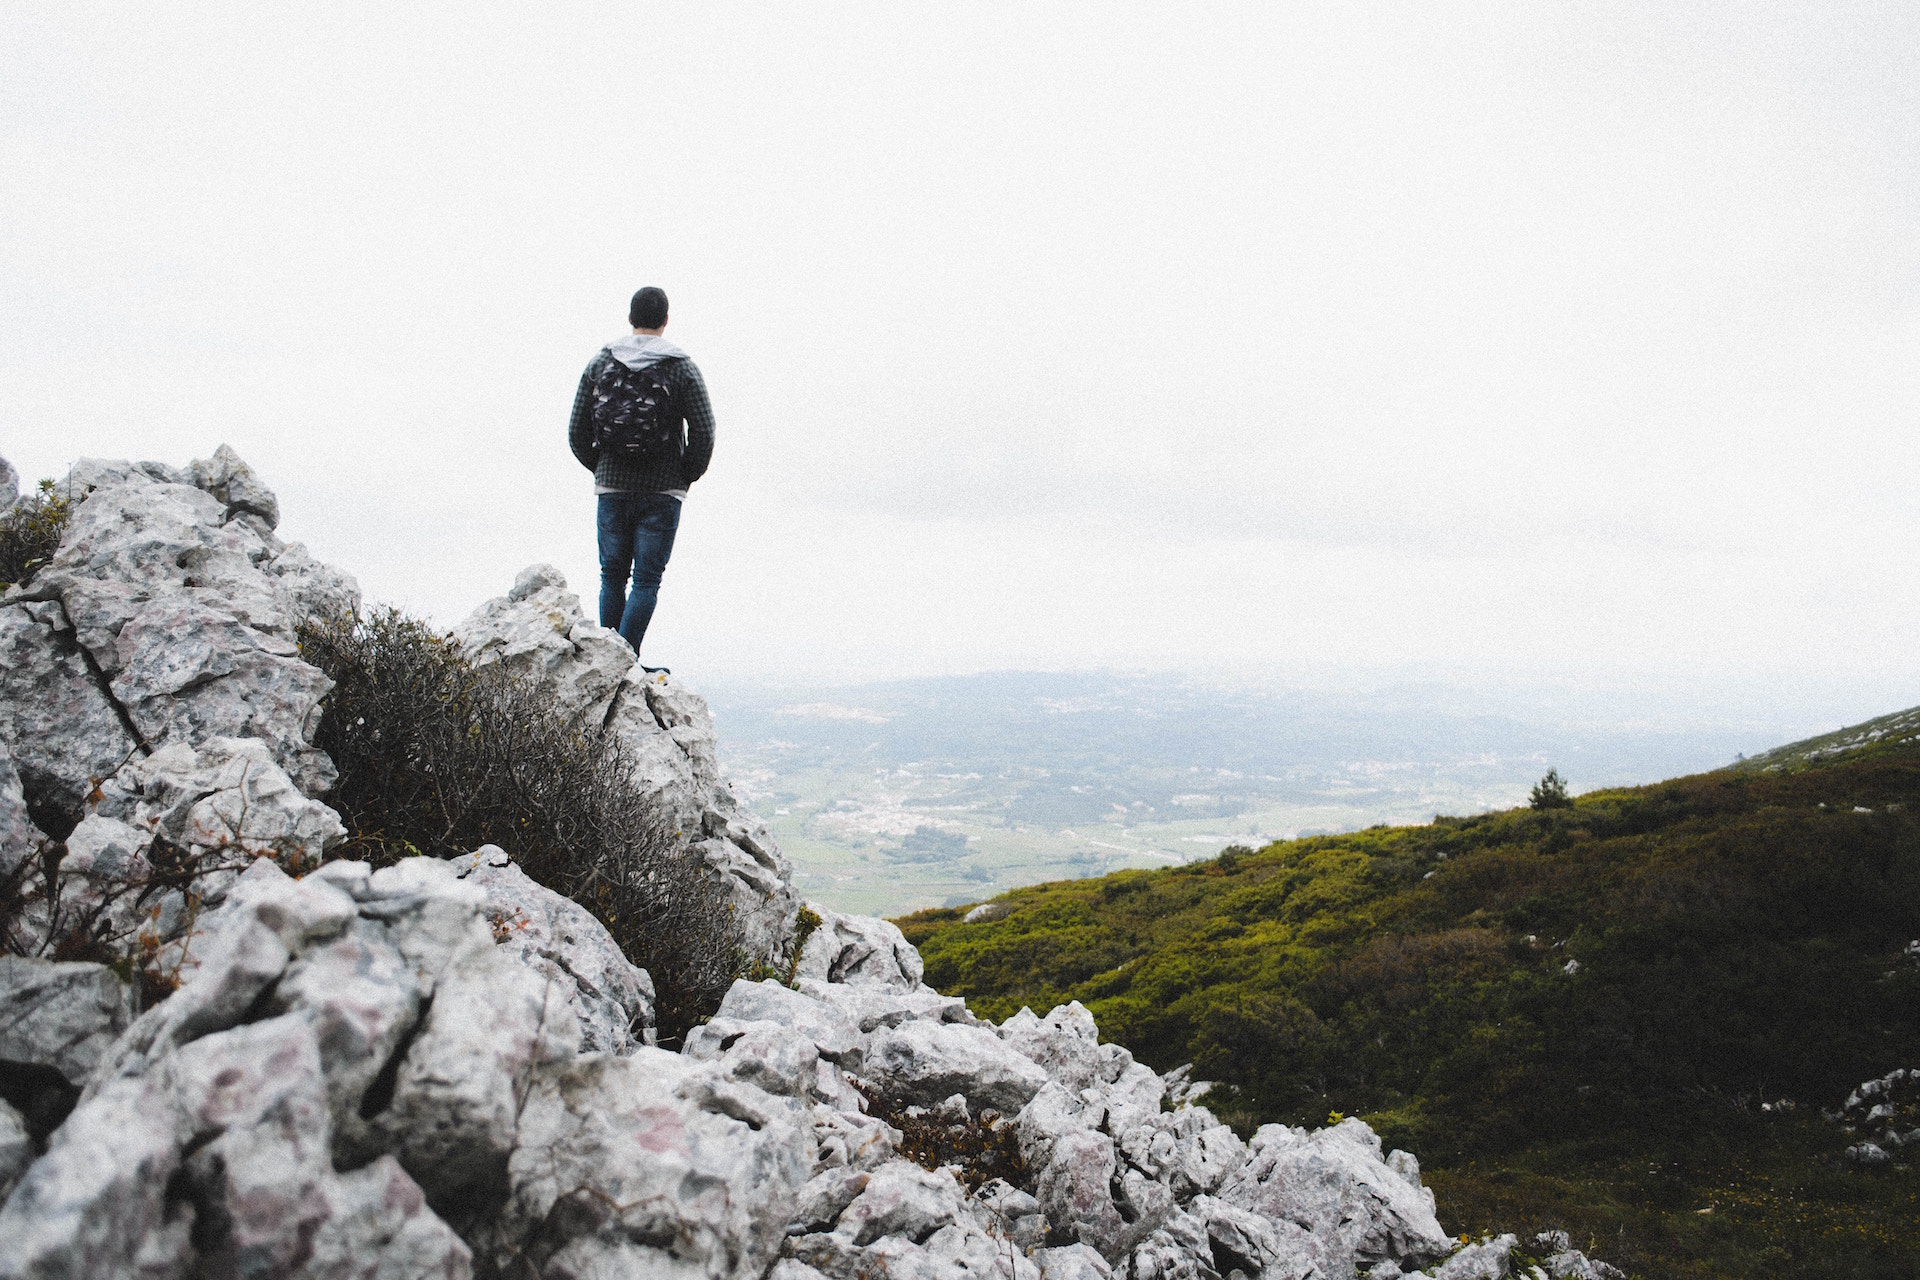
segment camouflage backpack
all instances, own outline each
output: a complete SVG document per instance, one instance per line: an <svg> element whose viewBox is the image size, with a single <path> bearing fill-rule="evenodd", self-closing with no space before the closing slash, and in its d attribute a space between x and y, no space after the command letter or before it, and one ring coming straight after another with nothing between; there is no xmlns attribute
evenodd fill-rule
<svg viewBox="0 0 1920 1280"><path fill-rule="evenodd" d="M638 462L679 456L682 448L681 424L666 377L669 361L658 361L636 370L610 355L594 379L592 417L595 450L599 456L611 455L622 460Z"/></svg>

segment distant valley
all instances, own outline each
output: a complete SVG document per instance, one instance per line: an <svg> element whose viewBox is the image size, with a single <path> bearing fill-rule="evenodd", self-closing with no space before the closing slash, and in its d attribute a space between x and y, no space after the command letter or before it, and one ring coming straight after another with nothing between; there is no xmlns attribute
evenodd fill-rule
<svg viewBox="0 0 1920 1280"><path fill-rule="evenodd" d="M981 900L1017 886L1209 858L1225 846L1476 813L1519 803L1550 766L1580 790L1645 781L1716 767L1791 735L1789 726L1559 707L1520 709L1454 686L1406 684L1361 692L1267 688L1136 674L993 673L846 686L701 682L715 711L724 768L794 861L800 891L837 909L885 915Z"/></svg>

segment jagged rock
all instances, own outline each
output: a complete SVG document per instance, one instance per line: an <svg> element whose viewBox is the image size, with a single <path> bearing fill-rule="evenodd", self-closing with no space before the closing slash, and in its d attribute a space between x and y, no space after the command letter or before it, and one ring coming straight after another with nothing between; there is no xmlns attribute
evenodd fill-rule
<svg viewBox="0 0 1920 1280"><path fill-rule="evenodd" d="M1321 1249L1315 1237L1295 1222L1269 1219L1202 1194L1186 1204L1186 1212L1205 1224L1209 1252L1216 1270L1225 1275L1235 1270L1267 1280L1301 1280L1326 1274Z"/></svg>
<svg viewBox="0 0 1920 1280"><path fill-rule="evenodd" d="M15 504L19 497L19 477L17 471L7 459L0 457L0 514L3 514Z"/></svg>
<svg viewBox="0 0 1920 1280"><path fill-rule="evenodd" d="M1572 1248L1569 1235L1564 1231L1541 1232L1533 1238L1536 1252L1548 1254L1541 1265L1550 1280L1626 1280L1625 1273L1607 1263L1586 1257L1581 1251Z"/></svg>
<svg viewBox="0 0 1920 1280"><path fill-rule="evenodd" d="M795 1235L831 1230L847 1207L866 1187L872 1175L869 1171L849 1166L835 1166L819 1172L801 1188L786 1234Z"/></svg>
<svg viewBox="0 0 1920 1280"><path fill-rule="evenodd" d="M323 673L298 657L298 648L291 640L256 629L227 614L189 599L174 597L149 603L123 624L116 638L117 667L111 685L113 695L148 742L171 739L197 745L216 737L249 737L265 743L277 761L308 795L324 794L337 776L329 759L310 744L320 720L320 701L333 685Z"/></svg>
<svg viewBox="0 0 1920 1280"><path fill-rule="evenodd" d="M822 920L803 947L796 971L798 978L833 984L876 985L910 992L920 988L924 968L916 949L906 942L896 925L869 917L844 915L816 903L809 904Z"/></svg>
<svg viewBox="0 0 1920 1280"><path fill-rule="evenodd" d="M1098 1251L1111 1262L1119 1260L1128 1242L1127 1225L1115 1205L1112 1193L1116 1156L1110 1137L1089 1129L1077 1128L1062 1134L1052 1147L1049 1157L1036 1182L1037 1200L1052 1226L1051 1238L1062 1244L1078 1241Z"/></svg>
<svg viewBox="0 0 1920 1280"><path fill-rule="evenodd" d="M132 1022L135 1011L132 990L105 965L0 955L0 1061L50 1068L76 1088L83 1085L114 1041Z"/></svg>
<svg viewBox="0 0 1920 1280"><path fill-rule="evenodd" d="M237 875L261 856L295 870L313 865L346 835L334 811L300 793L259 740L215 738L196 748L179 741L127 766L103 789L96 809L70 832L53 893L38 870L28 876L28 906L13 923L16 945L39 950L79 926L106 945L158 958L157 972L171 977L194 967L193 938L198 911L218 904ZM191 888L158 881L151 857L156 839L167 841L168 855L196 868Z"/></svg>
<svg viewBox="0 0 1920 1280"><path fill-rule="evenodd" d="M1075 1093L1094 1084L1100 1075L1098 1031L1092 1016L1078 1001L1051 1010L1043 1021L1025 1006L999 1026L998 1033L1004 1041L1043 1068L1051 1079Z"/></svg>
<svg viewBox="0 0 1920 1280"><path fill-rule="evenodd" d="M498 664L534 685L563 713L576 716L599 704L603 723L604 706L636 659L631 647L615 631L590 623L582 612L578 596L566 590L565 580L552 565L536 565L522 571L508 595L486 601L452 632L476 667Z"/></svg>
<svg viewBox="0 0 1920 1280"><path fill-rule="evenodd" d="M1063 1246L1036 1250L1031 1257L1037 1265L1044 1280L1112 1280L1112 1268L1097 1250L1083 1244L1077 1243Z"/></svg>
<svg viewBox="0 0 1920 1280"><path fill-rule="evenodd" d="M278 525L280 513L277 498L229 445L221 444L211 458L195 460L187 467L188 481L225 504L228 518L243 512L260 516L270 530Z"/></svg>
<svg viewBox="0 0 1920 1280"><path fill-rule="evenodd" d="M856 985L801 976L795 985L803 994L841 1010L865 1033L915 1020L952 1023L971 1026L989 1025L971 1013L962 998L943 995L924 985L909 990L899 985Z"/></svg>
<svg viewBox="0 0 1920 1280"><path fill-rule="evenodd" d="M25 1172L34 1157L33 1145L24 1117L12 1105L0 1099L0 1203L1 1205Z"/></svg>
<svg viewBox="0 0 1920 1280"><path fill-rule="evenodd" d="M5 742L0 740L0 877L10 876L38 845L40 834L33 824L27 809L23 785Z"/></svg>
<svg viewBox="0 0 1920 1280"><path fill-rule="evenodd" d="M286 561L287 579L272 570L288 550L271 532L276 503L225 446L195 472L221 496L129 464L82 460L67 485L85 498L76 505L58 551L29 587L8 598L58 605L63 612L54 630L70 630L99 673L86 672L96 694L110 693L117 712L151 743L170 735L195 744L216 736L257 736L307 795L321 795L335 778L330 761L311 746L320 701L331 685L318 670L298 659L292 628L318 593L353 594L351 579L299 557ZM68 787L104 772L63 771ZM5 734L18 749L23 738L8 725Z"/></svg>
<svg viewBox="0 0 1920 1280"><path fill-rule="evenodd" d="M839 1218L834 1232L856 1245L868 1245L883 1236L897 1235L921 1244L936 1231L957 1221L962 1213L962 1190L949 1171L929 1171L899 1159L878 1168Z"/></svg>
<svg viewBox="0 0 1920 1280"><path fill-rule="evenodd" d="M618 633L589 623L558 569L537 564L521 572L509 594L486 601L453 631L471 661L483 666L497 663L534 683L557 708L584 723L611 732L632 761L634 779L650 796L671 828L699 853L722 887L743 949L752 958L769 961L781 958L792 937L799 906L791 887L791 868L761 821L741 806L720 774L711 715L702 699L672 682L665 673L647 673Z"/></svg>
<svg viewBox="0 0 1920 1280"><path fill-rule="evenodd" d="M1463 1247L1444 1262L1428 1271L1432 1280L1505 1280L1511 1273L1510 1253L1518 1246L1518 1238L1510 1233Z"/></svg>
<svg viewBox="0 0 1920 1280"><path fill-rule="evenodd" d="M629 1053L641 1043L653 1043L655 989L648 973L628 961L604 926L580 905L534 882L498 847L490 845L452 861L454 874L485 893L484 911L500 948L553 983L580 1026L584 1050Z"/></svg>
<svg viewBox="0 0 1920 1280"><path fill-rule="evenodd" d="M135 752L135 743L71 638L65 614L57 603L0 605L0 734L22 783L25 803L43 807L72 825L83 815L86 799L98 781L111 777Z"/></svg>
<svg viewBox="0 0 1920 1280"><path fill-rule="evenodd" d="M764 1020L789 1028L810 1041L821 1057L857 1073L862 1065L863 1031L842 1009L768 979L757 983L741 979L736 981L723 999L716 1016L744 1021Z"/></svg>
<svg viewBox="0 0 1920 1280"><path fill-rule="evenodd" d="M769 1093L805 1100L813 1092L818 1079L818 1052L811 1040L779 1024L767 1021L743 1021L717 1016L688 1033L684 1053L693 1060L719 1062L729 1078L753 1085Z"/></svg>
<svg viewBox="0 0 1920 1280"><path fill-rule="evenodd" d="M1419 1262L1446 1255L1454 1244L1435 1219L1431 1190L1413 1188L1402 1175L1385 1165L1378 1137L1362 1122L1352 1118L1313 1133L1280 1125L1263 1125L1250 1144L1249 1162L1222 1185L1217 1198L1273 1220L1299 1223L1321 1241L1328 1269L1335 1273L1384 1259Z"/></svg>
<svg viewBox="0 0 1920 1280"><path fill-rule="evenodd" d="M889 1094L910 1104L933 1105L958 1092L975 1106L1013 1115L1026 1105L1048 1081L1045 1072L1027 1058L1002 1043L989 1029L954 1024L913 1021L875 1032L869 1039L861 1073Z"/></svg>
<svg viewBox="0 0 1920 1280"><path fill-rule="evenodd" d="M1140 1223L1136 1233L1150 1226L1138 1244L1132 1247L1127 1269L1136 1280L1211 1280L1215 1275L1208 1249L1209 1241L1203 1224L1189 1214L1174 1212L1158 1225Z"/></svg>
<svg viewBox="0 0 1920 1280"><path fill-rule="evenodd" d="M318 866L324 853L346 839L345 829L334 810L304 795L277 763L267 743L256 737L211 737L195 747L179 740L132 764L127 774L140 793L136 822L185 849L230 849L252 857L269 856L285 868L297 870Z"/></svg>
<svg viewBox="0 0 1920 1280"><path fill-rule="evenodd" d="M759 1275L771 1264L815 1154L804 1114L751 1086L715 1078L708 1069L681 1056L645 1046L626 1058L592 1053L535 1074L521 1114L520 1137L508 1171L513 1190L491 1239L502 1261L521 1256L548 1276L672 1275L718 1277Z"/></svg>
<svg viewBox="0 0 1920 1280"><path fill-rule="evenodd" d="M296 620L309 617L341 617L357 612L363 599L357 579L342 570L315 559L301 541L288 544L265 566L278 580L286 613Z"/></svg>

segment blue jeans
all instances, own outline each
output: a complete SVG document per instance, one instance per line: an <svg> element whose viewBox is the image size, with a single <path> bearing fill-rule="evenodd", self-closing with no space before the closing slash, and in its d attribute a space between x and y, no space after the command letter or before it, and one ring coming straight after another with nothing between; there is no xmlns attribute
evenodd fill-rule
<svg viewBox="0 0 1920 1280"><path fill-rule="evenodd" d="M674 544L681 502L666 493L606 493L598 495L597 530L601 570L600 625L618 630L637 653L656 606L661 578ZM626 587L630 569L632 584L630 595Z"/></svg>

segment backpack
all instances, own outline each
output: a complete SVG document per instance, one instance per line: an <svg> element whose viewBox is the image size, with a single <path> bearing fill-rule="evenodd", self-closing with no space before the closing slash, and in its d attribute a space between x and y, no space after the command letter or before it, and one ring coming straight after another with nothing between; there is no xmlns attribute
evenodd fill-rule
<svg viewBox="0 0 1920 1280"><path fill-rule="evenodd" d="M679 456L682 448L681 420L665 377L670 361L657 361L635 371L610 354L594 379L592 417L595 453L637 463Z"/></svg>

